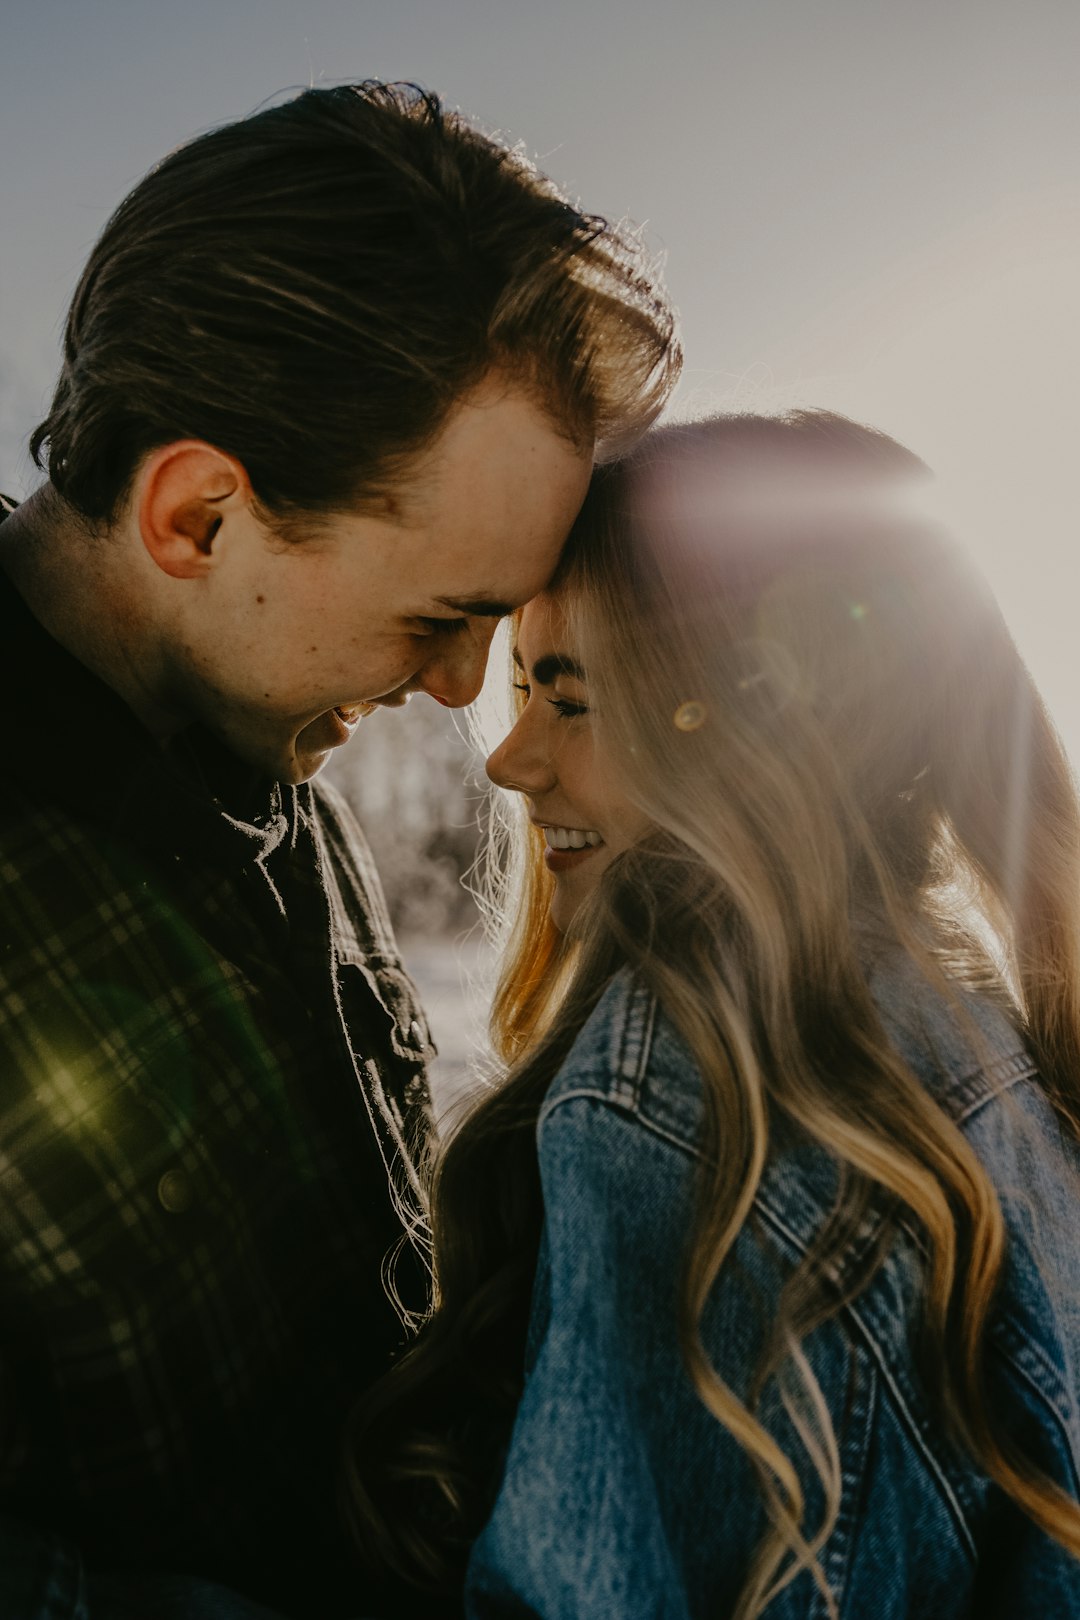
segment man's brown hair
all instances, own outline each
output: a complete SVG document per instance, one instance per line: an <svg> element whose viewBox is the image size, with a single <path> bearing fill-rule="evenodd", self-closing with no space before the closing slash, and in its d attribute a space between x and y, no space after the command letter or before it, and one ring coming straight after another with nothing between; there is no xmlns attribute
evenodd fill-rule
<svg viewBox="0 0 1080 1620"><path fill-rule="evenodd" d="M413 85L363 84L313 90L195 139L168 156L125 199L104 229L76 289L66 325L63 367L50 412L31 437L31 453L69 504L93 522L113 521L142 455L179 437L203 438L241 460L268 518L288 530L290 518L355 507L379 494L439 430L451 405L495 367L534 392L568 436L617 449L656 417L680 364L672 312L635 235L577 211L533 166Z"/></svg>

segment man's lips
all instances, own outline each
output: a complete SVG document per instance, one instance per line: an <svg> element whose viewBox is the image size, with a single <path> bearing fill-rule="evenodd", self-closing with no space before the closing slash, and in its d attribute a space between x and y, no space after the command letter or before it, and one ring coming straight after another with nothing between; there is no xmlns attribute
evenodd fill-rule
<svg viewBox="0 0 1080 1620"><path fill-rule="evenodd" d="M361 720L371 715L379 708L402 708L413 694L411 689L396 689L384 697L373 700L360 700L350 703L336 705L309 723L313 726L330 726L332 734L328 746L335 747L347 741ZM445 706L451 706L449 700L435 694L430 694Z"/></svg>
<svg viewBox="0 0 1080 1620"><path fill-rule="evenodd" d="M372 713L377 705L364 701L352 704L335 706L331 709L324 711L303 727L299 735L302 740L301 746L321 752L338 747L349 741L361 719Z"/></svg>
<svg viewBox="0 0 1080 1620"><path fill-rule="evenodd" d="M345 724L351 727L358 723L360 719L368 716L375 711L376 704L364 701L349 705L340 705L335 707L334 711Z"/></svg>

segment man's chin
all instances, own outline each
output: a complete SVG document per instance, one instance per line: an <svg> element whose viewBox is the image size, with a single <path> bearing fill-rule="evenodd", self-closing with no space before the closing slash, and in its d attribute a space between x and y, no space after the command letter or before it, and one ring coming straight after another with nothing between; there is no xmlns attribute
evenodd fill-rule
<svg viewBox="0 0 1080 1620"><path fill-rule="evenodd" d="M301 726L300 731L290 734L287 720L277 725L260 716L239 714L208 718L208 725L233 755L271 781L297 786L313 778L323 769L334 749L349 740L352 730L332 710Z"/></svg>
<svg viewBox="0 0 1080 1620"><path fill-rule="evenodd" d="M357 722L346 724L339 711L331 710L319 716L301 729L290 742L287 757L282 759L279 780L296 786L316 776L329 759L332 752L349 741Z"/></svg>
<svg viewBox="0 0 1080 1620"><path fill-rule="evenodd" d="M260 736L248 728L242 729L219 727L217 731L221 740L235 756L270 781L297 786L315 777L330 758L331 746L309 735L310 726L283 742L280 732L274 736Z"/></svg>
<svg viewBox="0 0 1080 1620"><path fill-rule="evenodd" d="M293 738L284 750L279 743L272 752L268 748L266 757L259 763L276 780L285 785L299 786L315 777L327 763L333 750L331 746L324 743L320 744L306 736L306 730Z"/></svg>
<svg viewBox="0 0 1080 1620"><path fill-rule="evenodd" d="M328 754L317 756L294 757L279 760L277 767L271 770L264 765L263 768L272 779L283 785L299 786L315 777L327 762Z"/></svg>

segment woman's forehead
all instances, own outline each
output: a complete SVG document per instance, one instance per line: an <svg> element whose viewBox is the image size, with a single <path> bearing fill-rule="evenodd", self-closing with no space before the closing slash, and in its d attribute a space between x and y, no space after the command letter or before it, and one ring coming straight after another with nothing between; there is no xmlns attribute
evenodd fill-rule
<svg viewBox="0 0 1080 1620"><path fill-rule="evenodd" d="M517 661L530 671L541 662L548 664L552 662L564 666L561 671L582 678L580 653L573 627L573 615L568 614L565 597L560 593L543 593L526 604L521 614L516 640L515 654Z"/></svg>

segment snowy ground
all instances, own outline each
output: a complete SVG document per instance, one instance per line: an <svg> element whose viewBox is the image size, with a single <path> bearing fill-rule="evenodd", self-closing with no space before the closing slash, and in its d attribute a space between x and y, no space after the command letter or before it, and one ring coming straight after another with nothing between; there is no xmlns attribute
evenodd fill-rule
<svg viewBox="0 0 1080 1620"><path fill-rule="evenodd" d="M478 1071L483 1070L484 1034L491 993L490 959L478 931L468 935L442 938L415 934L400 934L398 942L405 965L418 987L439 1054L431 1069L432 1092L437 1115L442 1116L478 1084Z"/></svg>

